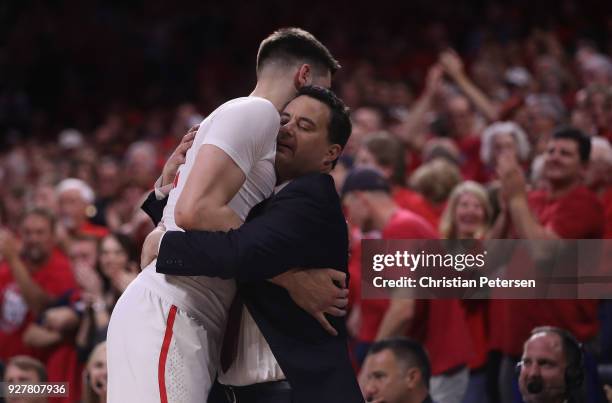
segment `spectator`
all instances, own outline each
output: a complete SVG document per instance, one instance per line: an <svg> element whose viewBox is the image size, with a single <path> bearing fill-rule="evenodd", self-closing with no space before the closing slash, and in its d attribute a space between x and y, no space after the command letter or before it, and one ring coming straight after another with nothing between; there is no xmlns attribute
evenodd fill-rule
<svg viewBox="0 0 612 403"><path fill-rule="evenodd" d="M493 177L499 156L506 151L512 153L521 164L527 163L530 155L530 145L526 134L515 122L496 122L486 128L483 132L480 153L481 160L488 170L487 177Z"/></svg>
<svg viewBox="0 0 612 403"><path fill-rule="evenodd" d="M419 343L403 338L395 338L379 341L373 344L368 353L364 367L365 377L363 388L364 396L369 401L392 403L433 403L429 394L429 388L431 369L427 352Z"/></svg>
<svg viewBox="0 0 612 403"><path fill-rule="evenodd" d="M478 108L488 121L496 121L498 114L497 107L491 101L471 80L464 70L463 64L459 56L451 48L440 53L439 58L439 63L445 72L461 90L465 96L469 98L474 105ZM457 116L451 109L451 116L454 125L458 123ZM469 133L472 129L466 126L465 129ZM456 131L460 126L455 126ZM457 111L455 106L455 113Z"/></svg>
<svg viewBox="0 0 612 403"><path fill-rule="evenodd" d="M589 162L585 177L585 185L591 190L603 198L605 198L605 193L608 192L612 185L612 147L607 139L600 137L591 137L591 150Z"/></svg>
<svg viewBox="0 0 612 403"><path fill-rule="evenodd" d="M455 95L447 100L446 109L446 115L449 122L450 136L455 142L460 152L460 165L461 173L464 178L481 182L485 179L484 174L484 169L479 158L478 159L481 145L480 132L482 129L478 126L475 113L469 100L464 95Z"/></svg>
<svg viewBox="0 0 612 403"><path fill-rule="evenodd" d="M106 157L101 160L97 167L96 174L96 196L95 205L96 213L92 220L93 223L101 226L108 226L106 218L106 209L113 199L119 196L122 182L121 169L120 165L114 158Z"/></svg>
<svg viewBox="0 0 612 403"><path fill-rule="evenodd" d="M80 179L69 178L64 180L57 185L57 192L59 204L59 218L61 227L67 232L68 239L64 239L65 242L69 242L69 238L78 235L92 235L100 238L108 233L108 229L92 224L89 220L95 196L93 191L90 186Z"/></svg>
<svg viewBox="0 0 612 403"><path fill-rule="evenodd" d="M364 106L357 109L351 113L352 129L351 136L343 154L349 156L354 156L363 141L371 134L381 131L384 127L383 116L380 110L374 107Z"/></svg>
<svg viewBox="0 0 612 403"><path fill-rule="evenodd" d="M471 181L467 181L457 185L451 194L440 223L440 232L442 237L448 239L483 239L491 224L492 209L486 191L481 184ZM485 300L466 299L461 302L465 315L474 351L468 364L470 371L470 377L468 387L463 402L468 403L475 402L484 403L488 402L486 365L489 348L488 330L489 318L489 301Z"/></svg>
<svg viewBox="0 0 612 403"><path fill-rule="evenodd" d="M461 174L454 164L444 159L436 158L417 169L410 177L409 182L412 188L423 195L428 202L431 210L436 214L438 221L444 209L447 200L455 186L461 182Z"/></svg>
<svg viewBox="0 0 612 403"><path fill-rule="evenodd" d="M433 225L435 225L437 218L435 214L429 207L429 205L423 196L411 190L406 187L406 172L405 161L406 155L401 142L386 132L379 132L371 135L366 139L358 150L356 155L355 162L355 167L367 167L375 169L381 172L385 178L392 186L392 197L399 207L409 210L427 219Z"/></svg>
<svg viewBox="0 0 612 403"><path fill-rule="evenodd" d="M104 287L110 282L106 280L106 284L99 270L98 258L99 242L95 237L80 237L74 239L69 248L69 253L75 278L79 286L79 291L72 296L69 306L60 309L70 309L76 314L80 315L78 327L76 334L76 345L80 362L85 362L93 347L98 343L106 339L106 329L109 321L110 313L108 306L112 306L116 298L109 295L105 296Z"/></svg>
<svg viewBox="0 0 612 403"><path fill-rule="evenodd" d="M157 152L154 146L150 143L146 141L139 141L130 145L126 153L124 168L129 172L131 177L137 185L146 189L150 188L153 184L156 178L157 172Z"/></svg>
<svg viewBox="0 0 612 403"><path fill-rule="evenodd" d="M23 343L22 337L26 329L46 308L50 306L60 297L76 287L68 259L56 246L53 233L55 222L54 217L47 210L35 209L28 212L22 220L22 239L21 254L16 240L8 231L2 230L0 238L0 253L5 258L0 267L0 293L2 309L0 332L0 359L6 359L19 354L33 355L44 359L46 355L43 351L30 348Z"/></svg>
<svg viewBox="0 0 612 403"><path fill-rule="evenodd" d="M432 355L432 385L431 392L433 399L441 403L460 402L467 387L469 374L466 366L470 352L469 333L463 317L463 312L457 300L417 300L402 298L397 298L390 300L362 300L360 305L361 315L361 330L358 336L361 351L366 350L372 342L390 337L407 335L421 341ZM355 169L347 178L344 184L342 195L349 222L361 229L364 234L374 230L380 233L381 239L438 239L437 233L427 221L412 212L399 208L392 198L390 185L379 172L371 169ZM442 326L446 335L457 341L451 352L447 344L437 342L434 333L443 331ZM405 335L402 329L409 329Z"/></svg>
<svg viewBox="0 0 612 403"><path fill-rule="evenodd" d="M532 330L531 335L524 345L522 358L519 364L519 385L521 394L525 403L572 403L584 401L581 397L581 387L584 380L584 361L582 349L579 343L572 334L562 329L553 327L539 327Z"/></svg>
<svg viewBox="0 0 612 403"><path fill-rule="evenodd" d="M587 87L579 91L576 96L578 105L572 113L572 125L575 121L584 132L591 136L598 135L612 141L612 87L594 84Z"/></svg>
<svg viewBox="0 0 612 403"><path fill-rule="evenodd" d="M558 98L547 94L530 94L525 99L524 107L517 113L516 121L525 131L528 135L531 146L534 151L535 155L543 153L556 127L564 123L565 111L563 104Z"/></svg>
<svg viewBox="0 0 612 403"><path fill-rule="evenodd" d="M443 238L452 239L482 239L487 231L491 223L492 213L491 208L486 191L480 184L472 181L466 181L456 186L450 196L440 222L440 233Z"/></svg>
<svg viewBox="0 0 612 403"><path fill-rule="evenodd" d="M6 366L3 378L3 382L10 384L38 384L43 382L47 382L47 374L44 365L38 360L28 356L16 356L9 360ZM6 403L47 403L47 398L43 397L11 397L6 399Z"/></svg>
<svg viewBox="0 0 612 403"><path fill-rule="evenodd" d="M46 209L56 215L58 214L58 201L56 192L55 187L50 184L43 182L39 182L34 191L32 203L33 207Z"/></svg>
<svg viewBox="0 0 612 403"><path fill-rule="evenodd" d="M97 266L98 256L98 247L99 242L97 238L92 236L78 236L72 241L68 250L68 256L70 260L72 269L75 273L75 276L78 280L79 274L78 276L79 269L85 267L92 270L95 270Z"/></svg>
<svg viewBox="0 0 612 403"><path fill-rule="evenodd" d="M106 342L102 342L93 349L87 363L84 373L84 379L82 403L106 403L107 388Z"/></svg>
<svg viewBox="0 0 612 403"><path fill-rule="evenodd" d="M130 180L122 185L117 196L109 203L105 209L105 218L108 228L112 232L117 232L122 233L130 237L139 245L153 228L149 218L139 207L142 203L146 193L146 189L137 184L136 181Z"/></svg>
<svg viewBox="0 0 612 403"><path fill-rule="evenodd" d="M590 139L576 129L565 128L557 131L549 142L544 164L544 173L550 188L527 193L523 171L512 156L506 154L501 158L498 171L502 185L501 189L506 208L499 216L495 227L500 230L493 238L509 237L510 223L518 238L532 240L568 238L579 239L602 238L604 231L604 215L602 205L595 195L584 186L582 181L589 159L591 147ZM509 300L504 302L504 314L497 315L506 322L501 324L503 334L502 351L505 355L499 387L508 387L516 359L521 353L520 340L525 340L533 327L543 324L569 329L582 343L592 341L597 334L598 326L597 318L598 300L573 300L567 299L538 301L524 300ZM505 396L511 396L511 391L506 389Z"/></svg>
<svg viewBox="0 0 612 403"><path fill-rule="evenodd" d="M20 219L23 215L27 205L26 200L27 189L22 185L16 185L9 188L7 192L3 196L4 221L2 225L6 227L10 230L15 231L19 230L20 223Z"/></svg>
<svg viewBox="0 0 612 403"><path fill-rule="evenodd" d="M108 296L112 301L112 306L116 300L138 273L137 257L134 245L130 238L124 235L116 233L112 233L103 238L100 244L99 262L101 272L110 283L110 287Z"/></svg>

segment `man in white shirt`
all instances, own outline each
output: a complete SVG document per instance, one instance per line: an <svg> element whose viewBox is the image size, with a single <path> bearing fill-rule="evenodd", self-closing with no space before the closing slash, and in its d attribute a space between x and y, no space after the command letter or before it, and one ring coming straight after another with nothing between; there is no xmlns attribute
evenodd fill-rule
<svg viewBox="0 0 612 403"><path fill-rule="evenodd" d="M234 99L220 106L202 122L187 154L185 163L176 175L162 219L163 225L170 230L203 230L226 231L240 226L253 206L270 196L275 184L274 163L277 135L280 123L279 113L302 86L313 84L330 87L332 74L340 67L327 49L310 34L300 29L290 28L277 31L262 42L257 57L257 85L249 97ZM202 402L206 400L217 370L222 339L229 309L235 293L235 281L201 277L176 277L156 273L154 261L132 282L115 307L108 330L108 402Z"/></svg>

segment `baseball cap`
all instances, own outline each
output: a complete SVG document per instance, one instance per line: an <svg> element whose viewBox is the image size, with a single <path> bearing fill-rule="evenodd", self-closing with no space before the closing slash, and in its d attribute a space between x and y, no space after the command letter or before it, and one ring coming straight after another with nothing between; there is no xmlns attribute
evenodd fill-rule
<svg viewBox="0 0 612 403"><path fill-rule="evenodd" d="M353 191L380 191L388 193L391 193L391 188L388 182L379 171L369 168L354 168L347 176L342 188L342 194L343 198L347 194Z"/></svg>

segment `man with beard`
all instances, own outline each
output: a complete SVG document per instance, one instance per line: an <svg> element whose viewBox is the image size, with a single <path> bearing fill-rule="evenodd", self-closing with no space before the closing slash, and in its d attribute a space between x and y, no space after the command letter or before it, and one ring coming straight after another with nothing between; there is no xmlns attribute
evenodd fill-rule
<svg viewBox="0 0 612 403"><path fill-rule="evenodd" d="M48 355L42 351L25 345L22 339L25 329L48 307L54 303L56 299L65 294L76 286L71 270L68 258L56 247L54 235L55 219L52 213L43 209L35 209L26 213L21 223L21 249L17 241L9 231L0 229L0 361L18 355L30 355L45 361Z"/></svg>

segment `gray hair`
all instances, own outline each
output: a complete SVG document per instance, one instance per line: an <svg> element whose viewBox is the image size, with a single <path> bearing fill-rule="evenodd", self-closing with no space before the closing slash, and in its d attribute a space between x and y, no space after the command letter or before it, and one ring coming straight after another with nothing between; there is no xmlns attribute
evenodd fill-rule
<svg viewBox="0 0 612 403"><path fill-rule="evenodd" d="M480 153L480 157L483 162L488 165L493 165L493 146L496 135L497 136L504 133L510 133L514 139L517 145L517 151L519 160L524 161L528 159L531 148L526 134L522 128L517 124L511 121L506 121L504 122L497 122L490 125L483 131Z"/></svg>
<svg viewBox="0 0 612 403"><path fill-rule="evenodd" d="M87 183L80 179L73 178L63 179L57 186L56 191L58 195L66 191L77 190L84 201L89 204L93 203L95 199L95 194L91 187Z"/></svg>

